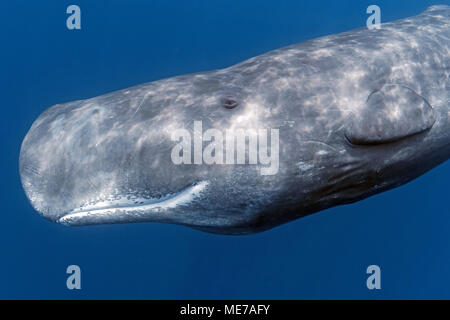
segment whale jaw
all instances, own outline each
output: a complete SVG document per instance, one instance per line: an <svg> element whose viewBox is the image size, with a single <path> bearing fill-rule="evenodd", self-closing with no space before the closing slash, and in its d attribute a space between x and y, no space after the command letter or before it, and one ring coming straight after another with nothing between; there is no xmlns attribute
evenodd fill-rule
<svg viewBox="0 0 450 320"><path fill-rule="evenodd" d="M57 222L68 226L78 226L98 224L119 223L125 223L131 220L142 221L158 221L164 219L164 213L169 209L175 209L180 206L184 206L198 198L208 185L208 181L202 181L193 184L178 192L166 195L159 198L133 200L132 203L129 199L122 200L108 201L100 202L96 204L83 206L73 210L58 219Z"/></svg>

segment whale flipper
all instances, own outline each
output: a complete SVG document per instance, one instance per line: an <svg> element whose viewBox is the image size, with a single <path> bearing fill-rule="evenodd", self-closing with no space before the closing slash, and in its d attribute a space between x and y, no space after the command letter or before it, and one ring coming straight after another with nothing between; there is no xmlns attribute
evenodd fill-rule
<svg viewBox="0 0 450 320"><path fill-rule="evenodd" d="M352 144L361 145L373 145L393 142L422 132L431 128L436 121L433 109L426 99L418 94L413 90L405 86L394 84L388 84L370 94L364 106L360 112L351 116L346 132L346 137Z"/></svg>

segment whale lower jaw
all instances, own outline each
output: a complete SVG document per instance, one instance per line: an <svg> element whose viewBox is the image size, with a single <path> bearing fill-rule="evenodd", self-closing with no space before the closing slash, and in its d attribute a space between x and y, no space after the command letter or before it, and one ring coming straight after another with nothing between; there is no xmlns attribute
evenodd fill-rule
<svg viewBox="0 0 450 320"><path fill-rule="evenodd" d="M118 201L114 204L110 203L100 203L96 205L85 206L71 211L58 219L57 222L68 226L78 226L98 224L118 223L122 223L142 221L156 221L161 219L161 213L168 209L173 209L179 206L186 205L198 197L204 191L208 184L208 181L200 181L176 193L167 195L163 197L155 199L147 199L136 204L136 200L132 203L122 202ZM149 212L155 215L149 217Z"/></svg>

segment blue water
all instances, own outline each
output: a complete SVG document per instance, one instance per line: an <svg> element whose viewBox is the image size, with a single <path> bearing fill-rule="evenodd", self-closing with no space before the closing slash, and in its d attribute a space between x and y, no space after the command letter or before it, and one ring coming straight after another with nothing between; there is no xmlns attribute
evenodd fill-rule
<svg viewBox="0 0 450 320"><path fill-rule="evenodd" d="M70 228L49 222L38 215L29 204L21 186L18 173L18 158L21 142L35 118L53 104L85 98L174 75L225 67L270 50L309 39L364 26L368 15L364 12L371 3L382 8L382 21L390 21L418 14L431 4L450 4L450 0L428 1L421 0L387 1L289 1L155 0L151 1L73 0L22 1L1 1L0 12L1 163L0 262L0 298L78 299L85 298L215 299L220 298L290 299L307 298L450 298L450 214L448 204L450 181L450 163L442 165L410 184L352 205L334 208L256 235L233 237L211 235L180 226L148 223ZM70 31L66 28L66 7L71 4L79 5L82 12L82 30ZM66 287L66 267L72 264L80 265L82 272L82 289L70 291ZM366 267L372 264L381 266L381 290L369 291L366 286Z"/></svg>

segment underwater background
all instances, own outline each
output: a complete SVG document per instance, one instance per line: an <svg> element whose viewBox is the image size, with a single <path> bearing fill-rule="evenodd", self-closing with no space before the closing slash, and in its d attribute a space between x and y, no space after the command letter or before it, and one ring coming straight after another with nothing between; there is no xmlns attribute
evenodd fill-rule
<svg viewBox="0 0 450 320"><path fill-rule="evenodd" d="M68 227L44 220L30 205L21 186L18 170L18 160L21 143L32 123L43 111L54 104L92 97L120 89L176 75L226 67L274 49L318 37L364 27L369 16L365 10L374 3L380 7L382 23L419 14L432 4L450 4L449 0L430 1L420 0L275 1L173 0L121 0L72 0L20 1L0 2L0 109L1 172L0 247L0 299L360 299L394 299L450 298L450 162L442 165L409 184L354 204L333 208L256 235L238 236L223 236L204 233L181 226L154 223ZM71 3L81 7L81 30L68 30L66 9ZM381 266L381 290L368 290L366 268L373 264ZM68 290L66 268L73 263L81 268L81 290Z"/></svg>

